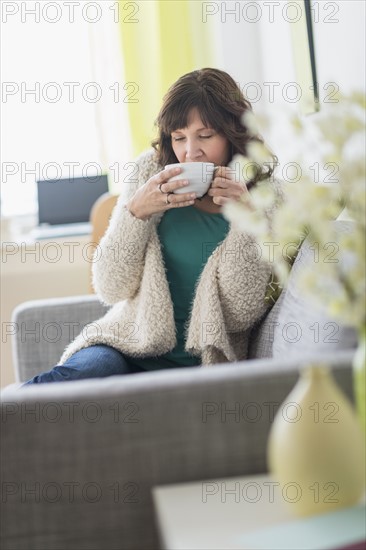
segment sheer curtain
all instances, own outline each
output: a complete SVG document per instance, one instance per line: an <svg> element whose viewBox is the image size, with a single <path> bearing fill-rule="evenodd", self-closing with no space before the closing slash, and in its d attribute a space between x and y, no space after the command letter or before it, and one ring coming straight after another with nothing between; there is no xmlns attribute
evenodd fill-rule
<svg viewBox="0 0 366 550"><path fill-rule="evenodd" d="M1 215L7 217L36 213L36 180L103 173L109 173L110 189L118 194L126 163L130 158L131 152L126 105L113 92L123 80L123 70L119 28L110 9L111 2L99 2L99 19L91 23L94 16L90 10L87 17L76 9L71 23L69 12L63 11L59 20L53 23L41 14L38 22L35 16L17 14L10 17L2 24L2 164ZM60 2L60 9L67 9Z"/></svg>

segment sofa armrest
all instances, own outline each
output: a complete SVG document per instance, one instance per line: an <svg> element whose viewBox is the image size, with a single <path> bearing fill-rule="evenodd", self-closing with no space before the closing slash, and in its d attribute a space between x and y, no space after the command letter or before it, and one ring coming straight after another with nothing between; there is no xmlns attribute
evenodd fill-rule
<svg viewBox="0 0 366 550"><path fill-rule="evenodd" d="M2 457L3 511L2 548L33 548L53 550L64 548L139 550L156 550L159 546L151 489L158 485L264 473L266 469L266 448L268 435L275 412L296 383L301 362L266 359L202 368L186 368L81 381L35 385L8 392L2 406ZM352 397L352 352L341 353L321 360L333 366L336 380L347 396Z"/></svg>
<svg viewBox="0 0 366 550"><path fill-rule="evenodd" d="M18 382L23 382L42 372L50 369L58 362L65 348L87 324L99 318L107 311L108 307L100 303L96 295L80 296L37 300L24 302L15 308L12 315L12 326L13 330L12 343L14 365Z"/></svg>

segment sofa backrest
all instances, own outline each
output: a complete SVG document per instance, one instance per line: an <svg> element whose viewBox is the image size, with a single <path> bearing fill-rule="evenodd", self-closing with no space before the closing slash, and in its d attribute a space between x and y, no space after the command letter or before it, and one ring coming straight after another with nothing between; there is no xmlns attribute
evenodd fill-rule
<svg viewBox="0 0 366 550"><path fill-rule="evenodd" d="M10 391L1 403L2 423L2 458L0 465L3 489L1 542L1 549L23 549L154 550L160 548L151 491L157 485L226 478L264 473L266 469L266 447L273 416L296 383L301 361L271 360L250 361L199 369L184 368L63 383L34 385ZM348 351L326 359L333 369L337 383L348 396L352 398L352 371Z"/></svg>

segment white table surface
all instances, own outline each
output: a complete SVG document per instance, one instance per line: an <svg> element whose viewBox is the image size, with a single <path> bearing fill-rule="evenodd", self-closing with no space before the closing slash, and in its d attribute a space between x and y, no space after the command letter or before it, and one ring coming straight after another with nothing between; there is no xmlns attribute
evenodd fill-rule
<svg viewBox="0 0 366 550"><path fill-rule="evenodd" d="M164 547L170 550L199 550L208 549L227 550L243 548L235 539L244 533L261 527L265 516L267 526L278 523L290 517L285 507L281 502L282 498L280 491L274 489L272 500L270 493L270 485L262 485L271 481L267 475L249 477L229 478L157 487L153 491Z"/></svg>
<svg viewBox="0 0 366 550"><path fill-rule="evenodd" d="M279 484L274 485L270 477L266 475L229 478L161 486L153 488L153 496L163 547L168 550L252 550L261 547L251 542L246 543L242 540L251 534L267 528L282 529L281 524L298 520L291 510L291 506L283 496ZM295 533L299 532L298 548L301 548L301 531L295 523ZM276 540L271 548L285 548ZM315 530L310 526L303 533ZM289 490L288 495L290 499L294 497ZM285 525L285 532L290 530Z"/></svg>

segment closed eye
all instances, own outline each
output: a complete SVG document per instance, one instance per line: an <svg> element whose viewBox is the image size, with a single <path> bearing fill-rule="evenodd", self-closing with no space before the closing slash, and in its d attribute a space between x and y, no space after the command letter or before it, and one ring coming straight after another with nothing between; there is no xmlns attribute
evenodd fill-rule
<svg viewBox="0 0 366 550"><path fill-rule="evenodd" d="M180 136L172 136L172 140L175 142L181 141L185 139L185 137L184 136L178 137ZM202 139L209 139L213 137L213 134L209 135L200 135L199 138Z"/></svg>

